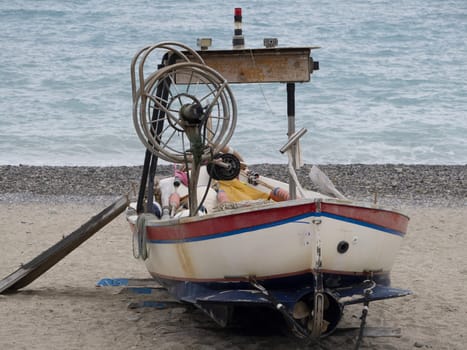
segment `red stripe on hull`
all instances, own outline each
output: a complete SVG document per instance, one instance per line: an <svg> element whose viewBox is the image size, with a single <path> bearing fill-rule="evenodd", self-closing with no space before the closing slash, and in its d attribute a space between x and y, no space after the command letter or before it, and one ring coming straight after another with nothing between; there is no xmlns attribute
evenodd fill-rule
<svg viewBox="0 0 467 350"><path fill-rule="evenodd" d="M293 218L302 215L316 213L316 202L297 204L298 205L262 209L239 213L231 215L219 216L211 218L201 218L199 220L171 225L149 226L147 228L148 239L161 241L168 240L173 240L177 241L186 239L199 238L265 225ZM399 232L405 235L408 225L408 217L399 213L387 210L349 205L321 202L321 212L346 218L377 226Z"/></svg>
<svg viewBox="0 0 467 350"><path fill-rule="evenodd" d="M314 212L316 207L315 203L308 203L295 206L290 206L274 208L269 208L236 214L204 219L197 221L167 226L147 227L148 237L149 240L180 240L213 235L233 231L240 230L289 219L301 215Z"/></svg>
<svg viewBox="0 0 467 350"><path fill-rule="evenodd" d="M409 218L402 214L392 211L374 208L359 207L348 205L329 203L322 203L321 208L322 212L340 216L378 226L405 234L407 230Z"/></svg>

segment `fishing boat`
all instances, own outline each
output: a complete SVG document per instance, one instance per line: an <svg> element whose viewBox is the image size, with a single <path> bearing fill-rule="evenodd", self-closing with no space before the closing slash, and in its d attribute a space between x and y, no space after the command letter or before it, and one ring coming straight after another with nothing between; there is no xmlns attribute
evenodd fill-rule
<svg viewBox="0 0 467 350"><path fill-rule="evenodd" d="M134 125L139 138L146 148L145 158L137 200L129 205L126 214L133 236L133 254L143 261L149 273L177 299L194 305L202 310L221 326L228 326L238 308L273 310L282 316L291 331L299 338L314 339L333 334L347 305L362 304L362 328L369 302L408 295L411 291L391 287L390 273L407 229L409 218L402 213L372 204L355 203L339 192L318 168L312 167L310 175L320 190L314 191L303 189L295 171L300 166L299 141L307 129L295 130L295 84L308 82L320 65L311 58L312 47L278 47L275 39L265 39L263 48L245 48L238 22L242 14L235 9L236 28L232 50L212 50L208 48L209 39L199 39L201 49L197 50L179 42L163 42L145 47L133 57L131 68ZM288 135L279 151L288 155L289 181L285 182L261 175L250 169L241 155L229 146L237 121L237 106L230 84L282 83L286 86L287 100ZM172 176L161 177L157 173L159 159L175 165Z"/></svg>

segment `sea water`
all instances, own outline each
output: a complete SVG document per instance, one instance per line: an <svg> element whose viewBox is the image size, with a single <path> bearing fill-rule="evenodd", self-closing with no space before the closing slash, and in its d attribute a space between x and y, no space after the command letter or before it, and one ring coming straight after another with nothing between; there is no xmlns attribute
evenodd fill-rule
<svg viewBox="0 0 467 350"><path fill-rule="evenodd" d="M130 75L130 63L134 54L144 46L166 40L178 41L196 48L196 38L209 37L213 39L212 49L230 49L232 44L234 7L243 7L243 32L247 48L262 47L265 37L278 37L279 46L321 46L311 54L320 64L320 70L313 73L311 82L296 85L296 129L307 128L308 132L300 142L305 163L352 163L467 164L467 0L364 0L234 1L183 0L173 1L117 0L107 1L11 0L0 2L0 164L63 165L142 165L145 150L133 129ZM286 163L288 158L277 151L287 140L286 84L232 85L238 106L238 123L231 144L251 163Z"/></svg>

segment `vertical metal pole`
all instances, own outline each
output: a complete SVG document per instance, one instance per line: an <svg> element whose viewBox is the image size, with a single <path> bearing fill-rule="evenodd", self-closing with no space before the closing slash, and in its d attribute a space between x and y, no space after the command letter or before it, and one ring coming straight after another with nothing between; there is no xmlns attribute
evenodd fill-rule
<svg viewBox="0 0 467 350"><path fill-rule="evenodd" d="M154 180L158 162L158 156L146 149L145 157L137 202L137 213L147 212L151 212L152 208L154 191ZM152 121L157 121L156 130L155 134L158 135L162 132L164 124L164 117L165 113L164 111L154 109L152 117ZM170 80L168 83L159 85L156 92L156 97L162 97L162 101L167 101L168 91L168 86L170 86ZM174 64L176 55L169 57L167 52L163 57L161 63L158 67L159 70L167 65L165 64ZM146 207L146 211L144 207L145 192L147 194Z"/></svg>
<svg viewBox="0 0 467 350"><path fill-rule="evenodd" d="M288 125L288 132L287 134L289 138L295 133L295 83L287 83L287 103ZM289 194L291 199L296 199L296 185L292 177L289 175ZM296 153L297 149L296 144L291 147L292 153L292 165L296 170Z"/></svg>
<svg viewBox="0 0 467 350"><path fill-rule="evenodd" d="M137 212L138 214L144 212L144 195L145 195L148 176L151 161L152 157L152 153L148 150L146 150L145 154L145 158L141 178L138 197L137 204Z"/></svg>

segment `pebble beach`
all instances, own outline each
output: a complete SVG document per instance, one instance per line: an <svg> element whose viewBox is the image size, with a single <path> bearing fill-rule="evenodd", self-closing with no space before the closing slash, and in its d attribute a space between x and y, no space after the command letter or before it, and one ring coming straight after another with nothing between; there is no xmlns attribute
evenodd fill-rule
<svg viewBox="0 0 467 350"><path fill-rule="evenodd" d="M415 204L425 206L451 206L466 205L467 191L467 165L414 165L392 164L377 165L350 164L346 165L317 165L329 177L336 187L350 199L373 202L375 199L383 204L400 205ZM28 200L23 196L29 196L29 200L37 200L51 195L57 198L80 199L123 195L138 187L143 166L93 167L73 166L59 167L51 166L5 165L0 167L0 199L13 198ZM249 169L261 175L284 181L288 179L286 164L252 164ZM305 165L296 172L302 185L311 190L316 189L308 176L311 165ZM163 177L172 174L173 166L158 166L157 176Z"/></svg>
<svg viewBox="0 0 467 350"><path fill-rule="evenodd" d="M221 329L200 311L181 305L159 308L134 306L144 300L169 298L162 290L151 296L134 295L119 287L95 287L101 278L149 278L144 265L132 257L130 232L124 218L120 215L40 278L16 293L0 295L0 349L239 349L354 349L355 335L343 333L323 339L317 344L305 346L286 336L276 329L265 330L260 327ZM467 312L467 270L465 266L467 239L467 165L354 165L319 165L320 169L326 173L340 191L353 200L372 202L400 209L410 217L409 231L392 272L392 284L397 287L411 289L413 296L371 303L367 327L384 327L398 330L398 337L365 337L360 349L464 349ZM0 278L5 277L71 232L108 205L118 196L137 189L142 167L65 167L0 165ZM261 175L286 180L286 165L260 164L248 167ZM355 327L359 325L360 307L347 308L341 326ZM306 165L297 172L304 188L314 189L308 177L310 165ZM172 166L160 166L158 176L170 175Z"/></svg>

